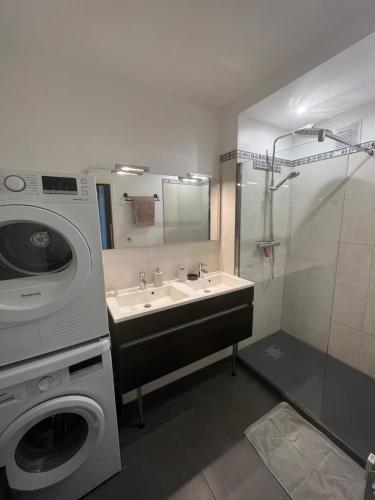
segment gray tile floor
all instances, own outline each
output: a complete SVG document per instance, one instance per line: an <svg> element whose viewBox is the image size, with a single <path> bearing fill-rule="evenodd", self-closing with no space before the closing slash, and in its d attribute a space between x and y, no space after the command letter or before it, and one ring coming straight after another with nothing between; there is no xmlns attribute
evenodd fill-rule
<svg viewBox="0 0 375 500"><path fill-rule="evenodd" d="M278 332L258 341L240 351L239 356L243 362L259 373L275 387L309 411L329 430L335 435L365 463L370 452L375 452L375 404L372 395L375 389L375 383L374 379L299 340L283 331ZM267 356L270 346L276 346L283 354L279 357Z"/></svg>
<svg viewBox="0 0 375 500"><path fill-rule="evenodd" d="M142 430L138 430L136 409L133 404L126 406L120 422L120 439L123 467L121 472L91 493L85 500L123 499L130 500L214 500L280 500L289 498L260 459L243 435L245 428L280 402L280 397L245 368L239 366L237 378L230 375L230 360L225 360L180 380L145 397L144 402L147 426Z"/></svg>

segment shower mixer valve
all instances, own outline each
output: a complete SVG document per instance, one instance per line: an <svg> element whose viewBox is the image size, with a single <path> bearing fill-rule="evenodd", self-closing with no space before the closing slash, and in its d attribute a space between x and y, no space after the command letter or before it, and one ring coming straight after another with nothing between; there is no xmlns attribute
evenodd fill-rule
<svg viewBox="0 0 375 500"><path fill-rule="evenodd" d="M264 240L260 241L256 241L256 245L258 249L262 250L265 257L268 258L269 256L269 249L278 246L280 246L280 242L279 241L269 240Z"/></svg>

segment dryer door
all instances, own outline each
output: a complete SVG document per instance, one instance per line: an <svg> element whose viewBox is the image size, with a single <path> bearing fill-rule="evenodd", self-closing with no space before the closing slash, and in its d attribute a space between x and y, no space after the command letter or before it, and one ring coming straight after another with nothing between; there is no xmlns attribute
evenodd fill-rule
<svg viewBox="0 0 375 500"><path fill-rule="evenodd" d="M55 484L71 475L84 463L99 444L103 437L105 422L103 409L93 400L83 396L64 396L47 401L35 407L23 414L8 427L0 437L0 449L4 455L2 461L5 465L9 486L14 489L28 491L45 488Z"/></svg>
<svg viewBox="0 0 375 500"><path fill-rule="evenodd" d="M91 266L91 256L86 240L78 229L66 219L51 211L38 207L23 205L14 205L10 206L1 206L0 215L0 322L8 322L15 323L35 320L55 312L74 300L86 285Z"/></svg>

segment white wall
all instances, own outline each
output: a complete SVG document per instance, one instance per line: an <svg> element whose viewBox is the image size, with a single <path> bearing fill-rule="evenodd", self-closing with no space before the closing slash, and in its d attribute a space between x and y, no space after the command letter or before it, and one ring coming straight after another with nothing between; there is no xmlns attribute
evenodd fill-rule
<svg viewBox="0 0 375 500"><path fill-rule="evenodd" d="M256 120L244 115L238 115L238 140L237 145L238 149L253 152L272 155L273 145L274 140L279 136L288 132L288 130L279 128L264 122ZM293 143L293 138L285 138L277 144L277 151L290 147ZM284 157L280 151L279 156Z"/></svg>
<svg viewBox="0 0 375 500"><path fill-rule="evenodd" d="M335 116L327 120L315 124L316 127L325 128L336 131L359 122L361 123L360 130L359 142L367 142L375 139L375 102L370 102L366 104L355 108L347 112ZM304 139L295 137L283 150L279 152L279 156L292 160L333 150L345 147L344 145L338 145L334 140L326 139L323 143L319 143L316 139Z"/></svg>
<svg viewBox="0 0 375 500"><path fill-rule="evenodd" d="M224 153L236 148L238 127L238 115L253 105L324 62L373 32L374 28L375 3L373 2L366 8L361 10L357 15L352 17L347 25L341 27L340 31L332 30L326 37L321 39L317 45L302 53L268 77L252 87L233 101L220 108L220 153Z"/></svg>
<svg viewBox="0 0 375 500"><path fill-rule="evenodd" d="M84 172L93 168L111 168L116 163L124 162L149 166L152 173L179 175L184 174L189 170L216 175L218 170L218 112L216 108L177 97L173 94L126 79L99 72L89 67L82 67L62 58L55 58L24 47L3 44L0 48L1 71L0 86L0 168L28 169L57 172ZM124 253L124 265L132 266L128 256ZM138 249L138 255L146 259L145 249Z"/></svg>
<svg viewBox="0 0 375 500"><path fill-rule="evenodd" d="M117 162L126 162L150 166L154 173L173 174L184 173L188 170L214 174L217 168L218 144L218 112L215 108L177 97L170 93L126 79L99 72L88 67L79 66L61 58L54 58L27 48L4 44L0 48L1 71L0 86L0 165L9 168L20 168L69 172L84 172L88 168L108 168Z"/></svg>
<svg viewBox="0 0 375 500"><path fill-rule="evenodd" d="M273 140L280 135L289 132L289 130L280 128L265 122L255 120L245 115L240 114L238 117L238 140L237 145L238 149L264 154L268 151L272 155ZM341 128L355 123L361 121L361 132L359 142L365 142L370 141L375 139L375 102L370 102L365 105L355 108L350 111L337 115L327 120L315 124L316 127L326 128L335 131ZM323 143L319 143L316 139L305 139L292 136L280 141L277 146L277 153L279 157L292 160L337 149L345 146L337 146L336 142L327 138Z"/></svg>
<svg viewBox="0 0 375 500"><path fill-rule="evenodd" d="M365 105L355 108L348 112L340 114L330 119L320 123L317 125L320 127L326 128L334 130L343 126L349 125L361 120L362 121L362 125L360 141L365 142L375 139L375 102L370 102Z"/></svg>
<svg viewBox="0 0 375 500"><path fill-rule="evenodd" d="M219 140L218 109L178 97L170 93L126 79L117 77L75 64L70 61L48 55L48 46L43 54L24 47L2 44L0 48L1 73L0 84L0 168L60 172L85 173L89 169L107 169L120 162L150 166L152 173L179 175L191 171L217 175L218 170ZM219 241L208 242L110 251L105 252L104 265L106 286L119 288L136 285L139 270L145 270L149 280L155 267L160 265L166 279L174 277L178 266L183 265L194 270L199 260L207 262L211 271L219 268ZM164 384L227 354L222 352L165 378ZM157 387L164 382L157 381L149 387Z"/></svg>

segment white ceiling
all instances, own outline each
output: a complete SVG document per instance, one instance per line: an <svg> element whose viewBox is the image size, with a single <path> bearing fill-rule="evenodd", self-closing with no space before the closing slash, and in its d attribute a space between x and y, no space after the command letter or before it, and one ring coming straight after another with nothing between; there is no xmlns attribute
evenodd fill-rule
<svg viewBox="0 0 375 500"><path fill-rule="evenodd" d="M355 12L368 5L368 0L125 0L0 0L0 41L7 39L102 70L121 75L191 98L217 106L221 106L232 100L316 43L329 32L342 29Z"/></svg>
<svg viewBox="0 0 375 500"><path fill-rule="evenodd" d="M324 63L248 109L243 114L257 120L265 122L287 130L292 130L310 123L318 123L375 100L375 66L372 62L375 51L375 32Z"/></svg>

